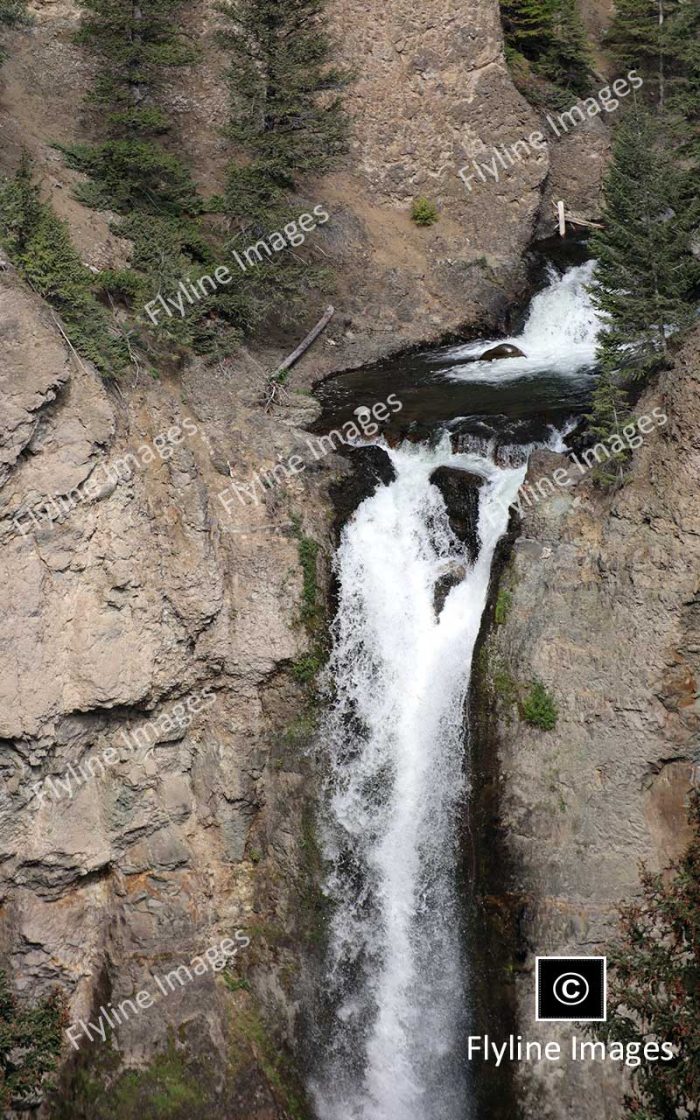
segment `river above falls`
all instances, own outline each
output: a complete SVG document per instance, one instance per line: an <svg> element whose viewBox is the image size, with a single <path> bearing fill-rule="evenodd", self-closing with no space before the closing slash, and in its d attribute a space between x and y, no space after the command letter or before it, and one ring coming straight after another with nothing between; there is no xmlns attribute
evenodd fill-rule
<svg viewBox="0 0 700 1120"><path fill-rule="evenodd" d="M372 405L393 392L404 406L382 428L391 443L404 438L421 441L438 428L508 444L550 443L553 432L561 430L586 410L594 380L595 347L599 321L587 290L592 274L592 261L566 270L562 275L550 266L544 285L532 300L520 334L507 338L492 338L416 352L329 378L315 388L314 394L324 411L315 427L319 432L338 428L352 419L358 405ZM506 342L517 346L526 356L480 361L479 356L492 347Z"/></svg>

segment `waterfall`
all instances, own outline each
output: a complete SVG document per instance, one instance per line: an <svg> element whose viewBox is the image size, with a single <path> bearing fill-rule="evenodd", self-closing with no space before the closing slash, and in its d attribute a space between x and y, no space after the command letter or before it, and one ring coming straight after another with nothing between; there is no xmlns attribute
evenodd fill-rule
<svg viewBox="0 0 700 1120"><path fill-rule="evenodd" d="M333 902L327 983L334 1002L335 1026L324 1071L314 1090L321 1120L453 1120L464 1115L466 1093L457 1037L465 1017L465 966L455 885L457 804L463 796L463 713L472 653L484 607L492 557L525 468L500 469L484 456L452 454L447 437L434 449L410 444L389 452L397 478L365 501L345 528L337 556L339 600L329 672L336 694L322 734L331 767L323 841L332 871L326 888ZM443 498L428 477L441 464L481 474L479 529L481 548L473 566L450 528ZM463 578L450 591L438 617L434 605L435 582L450 568L462 568Z"/></svg>
<svg viewBox="0 0 700 1120"><path fill-rule="evenodd" d="M465 772L464 715L473 652L485 604L493 555L526 469L526 453L500 457L496 466L488 444L455 451L446 432L437 445L405 443L388 451L396 476L361 504L343 530L335 562L338 585L338 608L332 631L333 649L327 672L329 702L319 738L328 772L320 818L321 842L329 870L324 888L330 903L329 934L319 1018L319 1061L311 1086L318 1120L466 1120L473 1116L463 1043L469 1010L469 970L458 895L458 825L469 778ZM511 340L529 356L488 362L474 360L490 343L482 342L440 352L440 359L471 359L440 372L462 380L521 378L554 369L568 376L592 365L599 322L587 291L592 264L551 275L549 285L535 297L521 335ZM442 493L429 479L437 466L448 466L482 476L478 507L479 550L475 562L452 531ZM448 572L454 581L438 614L434 590ZM550 446L560 446L560 433L551 431Z"/></svg>
<svg viewBox="0 0 700 1120"><path fill-rule="evenodd" d="M601 326L600 314L593 305L588 288L592 279L595 262L589 261L582 265L571 268L562 275L550 267L547 286L534 297L521 334L510 338L476 342L456 347L442 353L441 357L453 360L463 358L467 361L445 371L451 379L462 381L495 381L539 375L546 370L575 376L581 369L594 367L597 337ZM524 358L511 358L482 362L475 359L490 347L505 342L514 344L525 354Z"/></svg>

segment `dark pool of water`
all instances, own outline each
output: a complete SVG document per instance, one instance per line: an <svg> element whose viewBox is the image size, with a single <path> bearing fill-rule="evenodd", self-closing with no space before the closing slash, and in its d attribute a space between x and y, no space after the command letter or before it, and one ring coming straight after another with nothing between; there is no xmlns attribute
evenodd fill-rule
<svg viewBox="0 0 700 1120"><path fill-rule="evenodd" d="M586 411L593 383L592 370L582 371L574 375L544 369L532 375L496 382L462 382L450 380L445 373L451 366L464 365L464 360L448 356L453 347L418 352L329 378L315 388L314 394L323 406L323 413L314 427L317 432L326 432L354 419L354 410L361 405L371 407L394 393L404 407L381 426L389 439L424 439L447 425L451 431L488 437L495 435L500 443L522 443L545 440L553 427L559 429Z"/></svg>

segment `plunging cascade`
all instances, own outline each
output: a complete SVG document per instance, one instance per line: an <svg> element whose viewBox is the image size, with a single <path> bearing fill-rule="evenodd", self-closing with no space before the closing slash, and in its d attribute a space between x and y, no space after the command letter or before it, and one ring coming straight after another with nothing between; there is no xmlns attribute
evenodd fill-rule
<svg viewBox="0 0 700 1120"><path fill-rule="evenodd" d="M465 977L455 885L457 804L463 793L463 712L472 656L486 597L492 556L525 469L499 469L484 457L452 454L446 437L436 450L411 445L389 452L398 477L365 502L345 529L336 561L340 590L330 671L337 695L323 732L332 762L324 841L333 869L327 888L335 904L330 943L329 982L335 999L338 1029L317 1094L319 1116L334 1120L455 1120L465 1090L456 1045L465 1010ZM483 476L479 520L480 552L473 566L451 530L443 498L428 478L437 465L456 466ZM434 604L435 584L450 566L467 570L463 580L450 590L438 616Z"/></svg>
<svg viewBox="0 0 700 1120"><path fill-rule="evenodd" d="M534 445L522 442L523 455L492 457L490 444L448 435L445 425L454 418L447 415L429 440L386 448L396 476L364 500L344 527L335 561L339 601L332 629L332 653L326 673L329 699L319 737L327 778L319 815L321 844L328 869L324 889L330 903L327 951L321 982L319 1060L311 1085L318 1120L469 1120L474 1114L463 1046L470 1009L470 965L459 876L459 827L468 786L465 709L473 654L485 605L494 553L526 470L526 455ZM519 377L518 363L555 362L565 379L592 363L598 324L587 293L591 265L550 277L549 286L534 299L521 339L514 339L531 357L452 365L448 378ZM442 492L430 478L439 466L464 471L465 491L478 492L477 555L455 536ZM471 344L449 352L453 361L477 352ZM506 418L493 415L486 430L497 431ZM548 445L561 447L559 431L550 429Z"/></svg>

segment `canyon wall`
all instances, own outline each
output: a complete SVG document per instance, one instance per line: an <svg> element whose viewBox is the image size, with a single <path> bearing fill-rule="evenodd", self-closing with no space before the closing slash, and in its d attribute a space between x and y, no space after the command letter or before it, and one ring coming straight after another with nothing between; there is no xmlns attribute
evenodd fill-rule
<svg viewBox="0 0 700 1120"><path fill-rule="evenodd" d="M568 1054L571 1033L583 1034L580 1025L535 1022L534 959L537 955L591 955L603 950L615 924L616 907L638 890L640 860L655 871L681 854L689 837L685 807L700 741L697 683L700 670L700 497L700 378L697 373L700 336L696 331L679 353L674 368L635 407L639 416L661 409L669 421L649 434L635 456L630 478L620 492L605 497L565 457L542 451L532 456L526 483L537 497L523 507L522 523L498 582L499 623L492 612L477 674L476 810L481 820L481 866L492 879L481 896L482 918L500 943L488 965L510 991L511 1006L501 1013L525 1038L560 1041ZM552 1119L619 1116L622 1079L615 1062L526 1063L518 1067L517 1095L527 1117ZM544 684L559 710L554 730L531 728L519 715L523 701L536 679ZM544 483L558 467L567 467L570 484L559 487Z"/></svg>
<svg viewBox="0 0 700 1120"><path fill-rule="evenodd" d="M316 411L308 397L293 396L270 417L254 404L256 365L192 366L177 384L106 387L65 345L54 316L9 270L1 276L3 369L1 552L2 646L2 957L18 992L35 1000L58 984L68 997L71 1021L97 1019L100 1010L147 988L159 995L155 980L242 929L251 940L226 970L179 983L118 1030L117 1050L78 1034L80 1051L67 1050L73 1088L63 1090L63 1107L71 1117L134 1116L165 1074L154 1053L187 1104L210 1116L271 1118L288 1114L278 1055L295 1038L295 993L300 959L314 934L313 849L305 816L314 785L304 751L312 718L305 670L312 643L300 613L311 594L321 602L330 546L325 488L334 471L322 472L299 427ZM296 451L310 466L254 503L231 488ZM300 546L312 537L321 550L306 591ZM127 1082L120 1078L120 1064L145 1071ZM88 1068L92 1095L86 1094L76 1069ZM100 1083L111 1085L109 1099L100 1097Z"/></svg>

